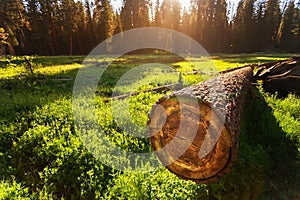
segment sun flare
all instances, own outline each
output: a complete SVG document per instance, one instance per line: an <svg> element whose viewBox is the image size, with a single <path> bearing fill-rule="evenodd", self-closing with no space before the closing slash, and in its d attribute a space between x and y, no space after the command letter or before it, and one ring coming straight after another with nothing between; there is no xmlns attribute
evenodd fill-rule
<svg viewBox="0 0 300 200"><path fill-rule="evenodd" d="M190 5L190 0L179 0L180 3L183 8L188 8Z"/></svg>

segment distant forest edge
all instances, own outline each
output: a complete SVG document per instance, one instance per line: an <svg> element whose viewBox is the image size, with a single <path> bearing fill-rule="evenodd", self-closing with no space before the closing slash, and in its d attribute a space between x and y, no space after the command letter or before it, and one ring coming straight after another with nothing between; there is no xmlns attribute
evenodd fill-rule
<svg viewBox="0 0 300 200"><path fill-rule="evenodd" d="M29 54L46 55L87 55L96 45L117 33L139 27L162 27L179 31L195 39L210 53L221 52L228 53L273 51L288 52L295 52L300 50L300 3L293 0L256 0L241 0L233 17L229 17L229 6L226 0L191 0L190 8L182 10L179 0L164 0L160 1L140 0L123 0L123 5L120 10L114 11L111 0L84 0L80 1L72 0L0 0L0 55L12 54L19 55Z"/></svg>

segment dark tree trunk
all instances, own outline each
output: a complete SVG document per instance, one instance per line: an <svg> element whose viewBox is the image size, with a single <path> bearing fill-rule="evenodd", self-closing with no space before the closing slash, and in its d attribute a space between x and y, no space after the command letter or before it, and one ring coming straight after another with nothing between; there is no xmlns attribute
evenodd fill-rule
<svg viewBox="0 0 300 200"><path fill-rule="evenodd" d="M70 31L69 42L69 55L72 56L73 54L73 36L72 31Z"/></svg>
<svg viewBox="0 0 300 200"><path fill-rule="evenodd" d="M62 52L60 50L60 44L59 46L58 39L56 29L54 21L52 17L50 17L51 33L52 40L54 49L54 55L58 55Z"/></svg>

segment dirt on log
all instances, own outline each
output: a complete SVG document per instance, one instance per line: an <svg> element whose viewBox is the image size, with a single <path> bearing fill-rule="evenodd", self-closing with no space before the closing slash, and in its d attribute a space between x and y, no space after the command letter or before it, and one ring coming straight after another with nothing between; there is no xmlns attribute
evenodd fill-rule
<svg viewBox="0 0 300 200"><path fill-rule="evenodd" d="M177 175L182 178L192 180L198 183L208 183L217 181L224 175L228 173L237 157L241 118L244 108L247 94L251 85L254 70L250 67L244 67L229 72L207 81L180 90L160 99L152 108L149 118L148 124L151 144L156 154L164 166Z"/></svg>

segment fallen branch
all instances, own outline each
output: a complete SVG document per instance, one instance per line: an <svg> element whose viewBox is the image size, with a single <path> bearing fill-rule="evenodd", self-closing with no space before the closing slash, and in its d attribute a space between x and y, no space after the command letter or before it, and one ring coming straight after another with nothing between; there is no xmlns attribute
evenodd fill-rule
<svg viewBox="0 0 300 200"><path fill-rule="evenodd" d="M176 84L171 84L158 87L150 89L140 91L128 94L118 95L120 96L115 96L111 98L104 99L105 104L106 103L112 100L121 100L127 98L131 96L135 96L141 93L152 92L160 92L172 90L172 89L180 87L181 84L179 83L174 83Z"/></svg>
<svg viewBox="0 0 300 200"><path fill-rule="evenodd" d="M290 93L294 93L300 96L300 86L299 88L300 82L300 57L292 57L294 58L281 61L261 65L258 71L254 76L255 80L263 81L263 86L264 90L268 92L273 94L277 93L279 97L285 97Z"/></svg>
<svg viewBox="0 0 300 200"><path fill-rule="evenodd" d="M73 79L71 78L57 78L53 79L37 79L38 82L49 81L57 81L57 82L61 81L65 82L69 81L73 81Z"/></svg>
<svg viewBox="0 0 300 200"><path fill-rule="evenodd" d="M24 59L26 63L31 76L35 81L38 81L37 78L34 73L32 65L29 60L28 60L26 56L24 56Z"/></svg>

